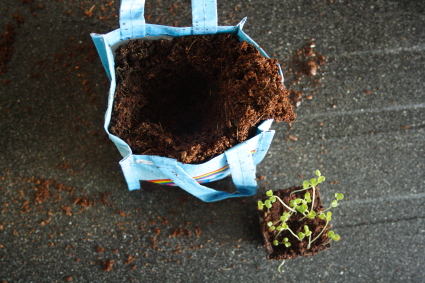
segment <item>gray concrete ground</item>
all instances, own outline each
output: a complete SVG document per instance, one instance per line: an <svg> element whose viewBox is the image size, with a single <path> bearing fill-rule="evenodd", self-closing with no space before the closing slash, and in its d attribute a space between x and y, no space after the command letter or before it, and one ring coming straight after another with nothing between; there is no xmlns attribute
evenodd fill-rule
<svg viewBox="0 0 425 283"><path fill-rule="evenodd" d="M321 86L305 88L305 92L314 96L297 109L298 119L290 130L284 124L274 124L277 134L266 159L258 166L258 173L265 177L260 183L258 195L266 188L277 189L301 184L300 174L308 179L316 168L328 178L321 191L327 204L335 192L342 192L347 197L334 212L334 228L343 238L330 249L310 258L298 258L285 262L282 275L276 272L279 262L267 262L258 226L254 198L234 199L209 204L201 202L178 188L143 184L142 190L128 192L118 164L121 156L102 130L108 87L108 81L89 37L90 32L105 33L118 27L118 1L99 0L81 1L2 0L0 4L0 33L4 34L9 23L16 33L10 60L0 77L0 282L330 282L424 282L425 204L425 71L425 1L296 1L249 1L219 0L219 25L233 25L247 15L245 31L271 55L285 64L293 52L314 37L317 50L329 59ZM148 1L149 23L190 25L190 2ZM231 180L225 179L210 185L218 189L232 188ZM103 270L109 260L114 261L110 271Z"/></svg>

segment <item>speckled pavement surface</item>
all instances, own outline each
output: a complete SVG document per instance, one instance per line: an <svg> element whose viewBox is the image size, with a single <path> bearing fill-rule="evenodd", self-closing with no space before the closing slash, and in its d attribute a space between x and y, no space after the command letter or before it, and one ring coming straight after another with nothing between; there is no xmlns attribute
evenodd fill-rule
<svg viewBox="0 0 425 283"><path fill-rule="evenodd" d="M306 94L313 96L297 108L298 119L290 130L285 124L274 124L277 133L267 157L256 169L261 176L258 195L266 188L274 190L300 184L303 178L310 178L315 169L320 169L328 181L320 188L326 205L336 191L344 193L346 198L334 212L334 228L343 238L331 248L313 257L287 260L280 275L276 270L280 262L266 261L253 197L227 200L215 203L203 203L180 189L143 183L140 191L128 191L118 164L121 156L103 131L103 118L106 107L108 81L89 36L90 32L105 33L118 27L118 1L24 0L2 0L0 4L0 47L13 49L0 80L0 282L246 282L424 282L425 211L425 70L425 1L271 1L218 1L219 25L234 25L244 17L249 17L244 30L270 54L285 66L293 53L311 38L315 38L316 50L329 59L318 85L301 84ZM190 1L148 1L146 14L150 23L185 26L191 24ZM233 189L229 178L209 184L216 189ZM5 30L15 33L13 46L4 46Z"/></svg>

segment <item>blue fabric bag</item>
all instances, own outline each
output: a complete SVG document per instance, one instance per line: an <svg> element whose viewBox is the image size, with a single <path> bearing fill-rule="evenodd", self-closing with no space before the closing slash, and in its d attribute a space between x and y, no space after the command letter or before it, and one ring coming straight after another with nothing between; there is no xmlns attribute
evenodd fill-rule
<svg viewBox="0 0 425 283"><path fill-rule="evenodd" d="M105 117L104 129L115 144L123 157L120 163L124 176L130 190L140 189L140 179L160 184L178 186L205 202L217 201L232 197L253 196L257 189L256 175L256 166L265 156L273 138L275 132L269 129L274 120L267 120L260 124L257 131L257 135L229 149L222 154L202 164L184 164L174 159L150 155L135 155L128 144L118 137L109 133L108 129L111 119L116 82L114 60L114 53L118 46L126 43L130 40L142 38L146 40L169 39L176 37L193 35L227 33L237 35L240 41L246 41L254 45L265 57L269 58L267 54L250 38L242 30L246 17L237 26L217 26L217 5L216 0L192 0L192 27L174 27L150 24L145 24L144 13L145 0L122 0L120 11L120 28L105 34L90 34L93 40L107 74L111 82L108 101L108 106ZM230 174L237 190L233 193L214 190L200 184L222 179ZM282 69L278 69L283 80Z"/></svg>

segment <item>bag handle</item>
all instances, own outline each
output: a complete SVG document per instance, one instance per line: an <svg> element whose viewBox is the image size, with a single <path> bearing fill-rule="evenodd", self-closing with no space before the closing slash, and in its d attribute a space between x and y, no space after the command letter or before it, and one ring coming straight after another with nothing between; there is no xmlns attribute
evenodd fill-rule
<svg viewBox="0 0 425 283"><path fill-rule="evenodd" d="M255 177L255 167L251 152L248 147L247 143L241 143L228 150L225 152L230 169L232 179L237 189L237 191L233 193L218 191L207 187L200 184L187 174L177 163L176 159L167 158L156 156L150 156L152 161L162 172L168 178L181 188L205 202L210 202L217 201L233 197L251 196L256 194L257 188L257 183Z"/></svg>
<svg viewBox="0 0 425 283"><path fill-rule="evenodd" d="M133 38L135 33L140 37L145 37L146 33L146 24L144 16L144 12L145 0L122 0L120 10L120 18L119 22L120 26L120 36L122 40ZM213 34L217 32L218 19L217 12L217 0L192 0L192 25L193 27L192 34Z"/></svg>

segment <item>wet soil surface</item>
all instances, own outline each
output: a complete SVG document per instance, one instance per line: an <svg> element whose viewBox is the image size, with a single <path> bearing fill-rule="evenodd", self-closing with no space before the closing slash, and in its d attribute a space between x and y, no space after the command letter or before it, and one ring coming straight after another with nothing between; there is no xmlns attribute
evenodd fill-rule
<svg viewBox="0 0 425 283"><path fill-rule="evenodd" d="M199 163L204 162L222 153L226 150L254 135L258 124L265 119L274 119L278 122L283 121L290 123L296 119L288 97L289 91L284 88L276 60L263 57L254 46L246 42L239 42L237 36L228 34L181 37L170 40L159 40L151 41L135 40L117 48L115 61L117 82L110 132L127 142L135 154L157 155L173 158L185 163Z"/></svg>

